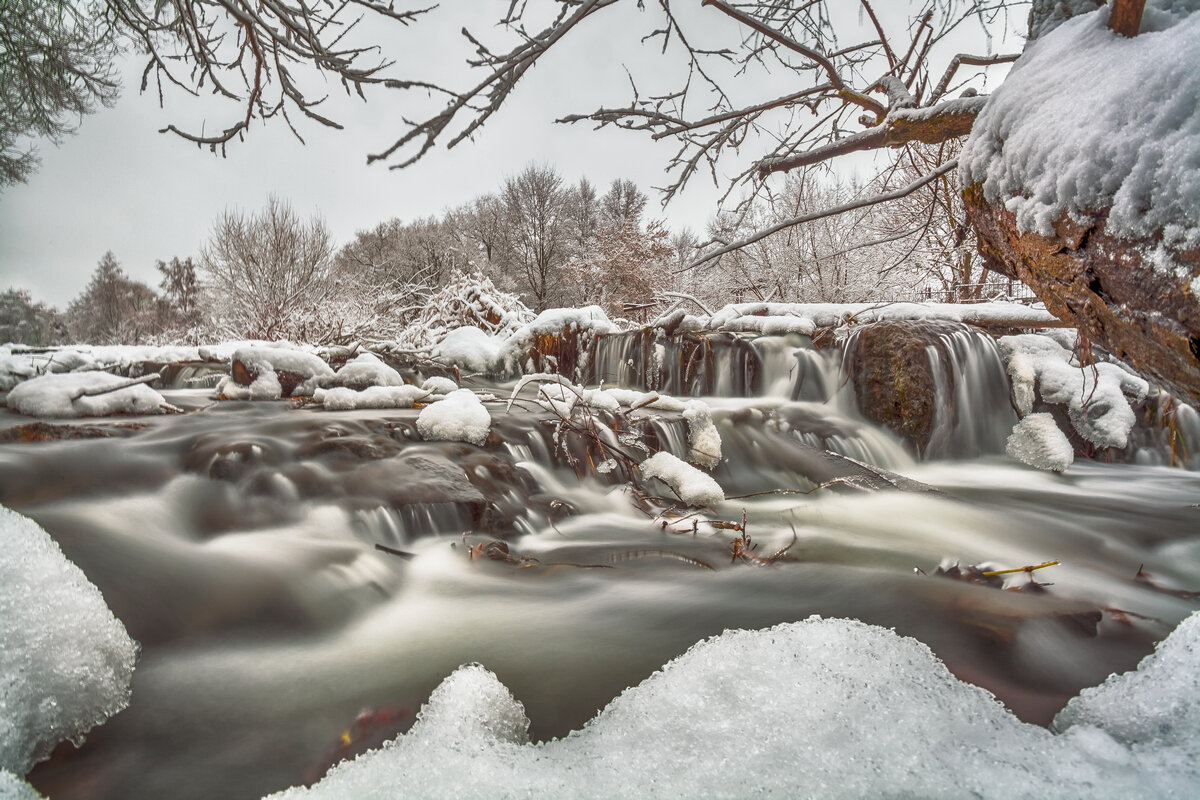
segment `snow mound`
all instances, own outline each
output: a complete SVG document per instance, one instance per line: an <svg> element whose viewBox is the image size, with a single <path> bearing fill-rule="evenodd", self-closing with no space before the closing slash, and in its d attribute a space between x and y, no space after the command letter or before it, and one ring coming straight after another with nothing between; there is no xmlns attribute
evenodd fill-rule
<svg viewBox="0 0 1200 800"><path fill-rule="evenodd" d="M118 414L160 414L174 410L158 392L143 384L138 384L93 396L85 396L80 393L128 383L127 379L104 372L80 372L61 374L47 374L19 383L8 395L7 402L10 409L19 413L32 416L61 418L100 417Z"/></svg>
<svg viewBox="0 0 1200 800"><path fill-rule="evenodd" d="M432 350L432 357L442 362L459 366L469 372L486 374L496 371L504 340L476 327L466 326L449 331Z"/></svg>
<svg viewBox="0 0 1200 800"><path fill-rule="evenodd" d="M493 675L477 666L463 667L439 687L411 731L352 762L340 764L312 789L292 789L275 796L282 799L431 797L778 797L1064 798L1191 797L1200 778L1200 760L1196 759L1200 616L1192 616L1138 669L1085 694L1060 715L1061 734L1020 722L986 691L957 680L923 643L856 621L813 618L760 631L730 631L698 644L636 687L626 690L581 730L542 745L524 744L524 711Z"/></svg>
<svg viewBox="0 0 1200 800"><path fill-rule="evenodd" d="M499 290L490 279L478 273L468 274L455 269L451 271L447 284L425 302L422 312L398 337L397 343L405 349L422 349L436 346L455 330L466 327L479 329L487 335L504 337L523 324L533 319L534 315L515 295Z"/></svg>
<svg viewBox="0 0 1200 800"><path fill-rule="evenodd" d="M34 522L0 505L0 619L0 759L0 768L21 776L63 739L81 740L85 733L128 705L137 646L106 605L98 589L62 553L57 544Z"/></svg>
<svg viewBox="0 0 1200 800"><path fill-rule="evenodd" d="M458 384L453 380L447 377L439 376L431 376L422 383L421 388L428 392L436 394L447 395L459 389Z"/></svg>
<svg viewBox="0 0 1200 800"><path fill-rule="evenodd" d="M1006 441L1006 454L1030 466L1047 471L1064 472L1074 461L1074 451L1068 439L1058 427L1051 414L1042 412L1030 414L1019 421Z"/></svg>
<svg viewBox="0 0 1200 800"><path fill-rule="evenodd" d="M444 398L423 408L417 420L418 431L425 441L462 441L482 446L490 433L491 419L489 413L473 392L468 389L456 389Z"/></svg>
<svg viewBox="0 0 1200 800"><path fill-rule="evenodd" d="M658 478L668 485L682 501L688 505L713 507L725 500L723 489L714 479L668 452L662 451L643 461L640 466L642 474L647 478Z"/></svg>
<svg viewBox="0 0 1200 800"><path fill-rule="evenodd" d="M1100 447L1125 447L1129 433L1137 419L1131 404L1143 402L1149 389L1147 382L1112 363L1100 362L1082 367L1069 351L1049 337L1037 333L1002 337L998 343L1013 382L1013 395L1020 413L1029 414L1036 392L1044 402L1065 405L1075 430L1087 440Z"/></svg>
<svg viewBox="0 0 1200 800"><path fill-rule="evenodd" d="M372 386L385 387L397 387L405 385L400 373L385 363L374 354L369 352L364 352L352 360L346 362L334 375L334 382L341 386L353 388L364 388Z"/></svg>
<svg viewBox="0 0 1200 800"><path fill-rule="evenodd" d="M361 391L356 391L346 387L338 387L327 389L316 389L313 396L314 400L323 404L326 410L333 411L367 409L410 408L417 402L429 396L429 392L411 385L401 386L371 386Z"/></svg>
<svg viewBox="0 0 1200 800"><path fill-rule="evenodd" d="M1138 36L1129 39L1107 29L1110 5L1071 19L1030 44L977 118L959 159L963 185L981 184L986 200L1004 203L1016 216L1019 229L1053 236L1055 223L1065 215L1084 224L1094 213L1110 207L1106 231L1127 238L1148 238L1163 229L1165 246L1182 251L1200 246L1200 69L1200 4L1178 0L1149 0Z"/></svg>

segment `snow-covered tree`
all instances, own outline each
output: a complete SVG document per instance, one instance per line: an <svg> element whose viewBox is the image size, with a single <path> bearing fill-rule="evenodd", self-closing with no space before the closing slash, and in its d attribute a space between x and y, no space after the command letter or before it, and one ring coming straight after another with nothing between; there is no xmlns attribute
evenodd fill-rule
<svg viewBox="0 0 1200 800"><path fill-rule="evenodd" d="M160 329L162 322L162 308L155 292L143 283L133 280L125 273L112 252L108 251L104 254L85 289L69 305L66 312L67 324L70 335L76 341L97 344L137 344L145 341Z"/></svg>
<svg viewBox="0 0 1200 800"><path fill-rule="evenodd" d="M670 233L660 221L653 221L644 229L634 220L611 219L602 224L584 247L571 260L563 270L564 280L575 290L574 302L582 304L596 304L602 306L610 316L626 316L625 306L643 306L654 302L659 293L671 285L671 265L675 262L675 252L670 244Z"/></svg>

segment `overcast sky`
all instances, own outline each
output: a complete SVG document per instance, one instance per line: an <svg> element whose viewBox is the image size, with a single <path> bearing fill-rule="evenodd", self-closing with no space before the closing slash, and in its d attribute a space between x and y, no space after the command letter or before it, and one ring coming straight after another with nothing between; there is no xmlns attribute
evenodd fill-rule
<svg viewBox="0 0 1200 800"><path fill-rule="evenodd" d="M448 151L440 147L412 167L397 171L366 163L366 154L382 150L403 133L401 115L413 113L395 90L375 89L367 103L335 96L331 114L347 128L336 132L308 122L299 126L308 144L300 144L283 125L254 123L246 141L230 144L225 159L159 130L169 122L204 119L207 131L226 128L239 112L174 94L160 110L156 92L137 93L143 62L131 58L123 67L125 91L116 106L84 118L79 132L58 146L42 144L42 166L29 182L0 191L0 287L27 288L36 299L62 308L82 289L104 252L111 249L128 274L156 287L155 260L196 255L219 214L229 207L257 212L272 193L291 202L301 216L323 215L338 243L349 241L354 232L395 216L405 220L439 213L491 190L532 161L552 164L572 183L585 175L601 188L616 177L630 177L653 196L649 187L666 183L663 169L675 146L633 133L552 122L557 117L630 102L624 64L641 80L671 82L669 65L680 68L679 59L660 59L655 46L638 46L637 38L651 27L631 2L600 12L527 74L505 106L475 139ZM422 70L462 80L467 50L458 31L464 22L483 34L508 6L508 0L483 0L439 9L414 29L389 28L382 41L400 75ZM714 210L718 192L702 177L664 212L651 205L674 229L689 226L700 229ZM742 35L735 22L698 4L683 11L701 44L735 45ZM744 161L728 162L731 173L751 163L757 152L745 152Z"/></svg>

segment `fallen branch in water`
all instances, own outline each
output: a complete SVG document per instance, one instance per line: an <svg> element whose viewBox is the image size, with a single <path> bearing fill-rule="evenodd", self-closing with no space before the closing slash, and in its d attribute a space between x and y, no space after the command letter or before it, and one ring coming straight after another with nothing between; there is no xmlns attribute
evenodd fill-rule
<svg viewBox="0 0 1200 800"><path fill-rule="evenodd" d="M373 546L377 550L398 556L407 560L413 559L416 557L414 553L409 552L390 547L382 544L377 543Z"/></svg>
<svg viewBox="0 0 1200 800"><path fill-rule="evenodd" d="M1058 565L1062 563L1057 560L1051 560L1037 565L1025 566L1011 569L983 571L981 574L985 576L995 576L1007 574L1022 573L1031 573L1036 570Z"/></svg>

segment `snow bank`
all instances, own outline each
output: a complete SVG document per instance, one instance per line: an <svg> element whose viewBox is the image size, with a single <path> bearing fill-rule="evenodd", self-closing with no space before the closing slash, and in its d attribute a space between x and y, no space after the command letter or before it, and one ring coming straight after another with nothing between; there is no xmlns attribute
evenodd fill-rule
<svg viewBox="0 0 1200 800"><path fill-rule="evenodd" d="M1030 44L977 118L959 159L963 185L981 184L986 200L1003 203L1016 215L1018 228L1049 236L1063 215L1085 224L1094 212L1111 207L1106 231L1117 236L1142 238L1163 229L1165 246L1181 250L1200 246L1200 69L1200 4L1179 0L1149 0L1138 36L1129 39L1108 31L1109 5L1069 20Z"/></svg>
<svg viewBox="0 0 1200 800"><path fill-rule="evenodd" d="M1073 425L1080 435L1099 447L1125 447L1129 433L1137 419L1131 404L1143 402L1149 389L1147 382L1112 363L1100 362L1082 368L1071 352L1049 337L1036 333L1002 337L998 342L1013 383L1013 395L1020 414L1029 414L1036 393L1044 402L1065 405Z"/></svg>
<svg viewBox="0 0 1200 800"><path fill-rule="evenodd" d="M11 410L31 416L65 418L100 417L118 414L161 414L175 409L156 391L141 383L94 396L77 396L84 392L128 383L128 379L103 372L76 372L63 374L48 374L27 380L17 385L8 395L7 402Z"/></svg>
<svg viewBox="0 0 1200 800"><path fill-rule="evenodd" d="M425 441L463 441L482 446L490 433L491 419L487 410L470 389L459 389L449 393L446 397L423 408L417 420L418 431Z"/></svg>
<svg viewBox="0 0 1200 800"><path fill-rule="evenodd" d="M1019 421L1006 441L1006 453L1011 457L1036 468L1049 471L1064 472L1074 461L1074 451L1068 439L1058 427L1053 417L1048 412L1030 414Z"/></svg>
<svg viewBox="0 0 1200 800"><path fill-rule="evenodd" d="M730 631L701 643L613 701L580 731L543 745L528 745L523 708L491 673L476 665L460 668L437 689L410 732L369 753L335 767L320 784L275 795L279 800L420 797L778 797L1066 798L1191 797L1200 783L1200 615L1184 622L1136 672L1113 678L1070 704L1055 723L1061 734L1020 722L986 691L956 680L925 645L891 631L850 620L811 619L759 631Z"/></svg>
<svg viewBox="0 0 1200 800"><path fill-rule="evenodd" d="M335 411L365 409L412 408L416 402L428 397L430 393L423 389L409 385L402 386L371 386L363 390L358 391L345 387L336 387L328 389L317 388L314 392L313 399L323 404L325 410Z"/></svg>
<svg viewBox="0 0 1200 800"><path fill-rule="evenodd" d="M641 462L640 468L643 475L648 478L658 478L668 485L685 504L696 506L714 507L725 500L723 490L714 479L668 452L662 451Z"/></svg>
<svg viewBox="0 0 1200 800"><path fill-rule="evenodd" d="M364 388L369 386L386 387L397 387L405 385L400 373L385 363L374 354L369 352L364 352L352 360L346 362L334 375L333 382L341 386L353 388Z"/></svg>
<svg viewBox="0 0 1200 800"><path fill-rule="evenodd" d="M85 732L127 706L137 647L107 607L98 589L62 553L57 544L33 521L0 505L0 621L0 764L0 768L21 776L63 739L81 740Z"/></svg>

